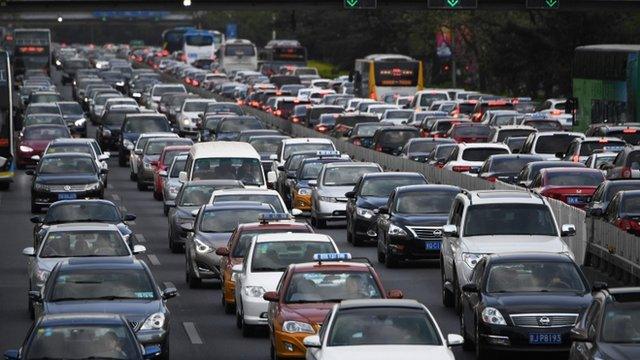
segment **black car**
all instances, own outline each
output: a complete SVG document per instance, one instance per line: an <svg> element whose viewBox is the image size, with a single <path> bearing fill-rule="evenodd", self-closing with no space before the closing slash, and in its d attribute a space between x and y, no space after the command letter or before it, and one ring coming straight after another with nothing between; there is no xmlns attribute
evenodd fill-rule
<svg viewBox="0 0 640 360"><path fill-rule="evenodd" d="M33 229L34 241L34 248L38 249L39 243L43 238L49 226L65 223L91 222L115 224L118 228L123 236L129 241L131 248L133 245L131 236L132 232L126 221L132 221L136 219L135 214L127 214L123 215L115 204L108 200L96 199L83 199L81 200L67 200L57 201L50 205L45 216L36 216L31 218L31 222L35 224Z"/></svg>
<svg viewBox="0 0 640 360"><path fill-rule="evenodd" d="M523 168L529 163L536 161L542 161L545 159L539 155L523 154L499 154L495 155L491 155L482 165L477 171L478 177L486 180L492 182L500 181L511 184L515 184L516 178Z"/></svg>
<svg viewBox="0 0 640 360"><path fill-rule="evenodd" d="M143 261L132 259L123 259L112 257L102 258L74 258L61 261L55 266L41 291L30 291L29 296L34 303L36 316L82 312L83 313L112 313L124 316L140 341L144 345L160 346L160 358L169 359L170 314L165 301L178 295L177 289L169 287L161 291L150 270Z"/></svg>
<svg viewBox="0 0 640 360"><path fill-rule="evenodd" d="M224 114L235 114L239 116L245 115L244 110L238 104L230 102L217 102L208 104L206 108L203 116L219 114L223 113Z"/></svg>
<svg viewBox="0 0 640 360"><path fill-rule="evenodd" d="M589 307L576 325L571 331L572 344L569 357L570 360L596 360L600 359L631 360L640 358L640 343L638 342L640 325L640 288L634 287L612 288L608 289L605 284L598 284L593 295L593 300Z"/></svg>
<svg viewBox="0 0 640 360"><path fill-rule="evenodd" d="M289 136L277 134L271 134L269 135L262 135L250 136L247 140L248 143L253 146L260 155L261 159L261 163L265 174L269 172L272 166L274 154L277 157L277 149L282 140L291 138ZM241 140L243 135L246 131L241 132ZM251 130L255 132L260 130Z"/></svg>
<svg viewBox="0 0 640 360"><path fill-rule="evenodd" d="M366 240L374 240L376 236L372 236L370 230L376 220L374 209L376 210L387 203L389 196L395 188L400 186L415 185L424 185L428 183L424 176L418 173L398 172L385 172L381 173L372 173L364 174L358 181L355 186L353 191L348 192L344 195L348 199L346 207L347 233L347 241L357 246L362 244Z"/></svg>
<svg viewBox="0 0 640 360"><path fill-rule="evenodd" d="M377 151L393 155L399 155L403 148L410 139L419 137L419 131L415 127L409 126L389 126L378 128L373 136L372 144L371 147Z"/></svg>
<svg viewBox="0 0 640 360"><path fill-rule="evenodd" d="M627 180L606 180L599 185L596 189L585 209L587 216L600 217L608 207L609 203L619 191L634 190L640 190L640 179L629 179Z"/></svg>
<svg viewBox="0 0 640 360"><path fill-rule="evenodd" d="M101 178L108 170L103 168L99 168L91 155L78 153L45 154L38 164L35 170L27 170L27 175L33 176L31 191L31 211L35 213L40 212L43 207L47 207L58 200L72 200L80 198L103 198L105 186Z"/></svg>
<svg viewBox="0 0 640 360"><path fill-rule="evenodd" d="M371 148L373 141L373 137L375 133L379 128L393 126L387 123L371 122L360 122L362 123L357 123L343 133L347 137L348 137L347 141L355 145L360 146L367 148ZM337 124L334 128L334 134L339 126L338 121L340 118L337 119Z"/></svg>
<svg viewBox="0 0 640 360"><path fill-rule="evenodd" d="M123 167L127 165L130 153L134 148L140 134L154 132L169 132L173 131L168 120L164 115L156 113L140 113L138 114L127 114L124 118L121 127L117 143L118 149L118 160L119 166Z"/></svg>
<svg viewBox="0 0 640 360"><path fill-rule="evenodd" d="M437 145L448 143L452 144L456 143L452 139L444 138L414 138L409 140L403 148L400 155L404 158L420 162L426 162L427 158L433 149L435 149Z"/></svg>
<svg viewBox="0 0 640 360"><path fill-rule="evenodd" d="M140 113L140 109L134 106L128 107L123 107L113 108L113 107L104 113L99 122L96 132L96 140L104 151L118 149L120 145L120 133L122 125L127 114L135 114Z"/></svg>
<svg viewBox="0 0 640 360"><path fill-rule="evenodd" d="M442 238L442 226L446 224L451 205L456 195L462 191L459 187L447 185L410 185L398 187L391 192L387 205L381 206L378 210L377 222L374 228L377 235L377 247L378 261L389 267L393 267L403 260L426 259L438 259L440 255L440 250Z"/></svg>
<svg viewBox="0 0 640 360"><path fill-rule="evenodd" d="M321 115L326 114L338 114L342 113L345 109L341 106L331 105L316 105L311 107L308 112L306 118L306 122L305 122L307 126L312 128L319 123Z"/></svg>
<svg viewBox="0 0 640 360"><path fill-rule="evenodd" d="M291 191L292 180L296 175L298 169L305 158L317 157L317 151L303 151L301 152L296 152L292 153L284 164L279 167L279 172L274 187L280 194L288 207L292 205Z"/></svg>
<svg viewBox="0 0 640 360"><path fill-rule="evenodd" d="M136 360L149 359L157 356L160 352L159 347L155 346L144 347L137 339L133 329L123 316L117 314L77 313L66 313L68 314L46 315L37 320L28 333L19 350L9 350L4 353L4 358L12 360L27 359L121 359Z"/></svg>
<svg viewBox="0 0 640 360"><path fill-rule="evenodd" d="M568 351L571 345L570 331L592 300L591 290L587 281L579 266L570 258L564 254L542 253L512 253L488 255L478 262L471 275L469 283L462 286L461 305L461 332L465 339L464 348L471 349L475 346L477 359L489 359L491 351L545 352L554 351L561 352Z"/></svg>
<svg viewBox="0 0 640 360"><path fill-rule="evenodd" d="M72 101L62 101L57 103L59 108L62 113L63 118L69 129L71 133L83 137L87 137L87 118L80 104L76 102Z"/></svg>
<svg viewBox="0 0 640 360"><path fill-rule="evenodd" d="M582 163L548 160L544 161L537 161L531 162L527 164L522 169L518 175L515 181L518 186L525 187L529 187L533 181L538 175L542 169L551 168L564 167L568 167L583 168L587 166Z"/></svg>
<svg viewBox="0 0 640 360"><path fill-rule="evenodd" d="M263 129L264 127L260 120L254 116L242 116L232 115L222 119L218 124L216 130L216 141L237 141L238 138L241 132L245 130L250 130Z"/></svg>

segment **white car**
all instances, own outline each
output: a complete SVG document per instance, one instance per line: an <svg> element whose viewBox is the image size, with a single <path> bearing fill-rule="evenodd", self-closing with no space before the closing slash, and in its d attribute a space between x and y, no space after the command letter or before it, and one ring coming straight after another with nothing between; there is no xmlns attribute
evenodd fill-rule
<svg viewBox="0 0 640 360"><path fill-rule="evenodd" d="M289 212L284 201L278 192L270 189L250 188L243 188L241 189L228 189L216 190L212 192L209 204L212 204L225 201L252 201L259 202L271 205L277 213L289 213ZM297 209L292 209L291 215L299 215L303 213Z"/></svg>
<svg viewBox="0 0 640 360"><path fill-rule="evenodd" d="M585 139L585 135L583 133L575 132L568 132L556 131L554 132L539 132L530 134L525 141L520 151L521 154L535 154L543 156L547 160L560 160L560 157L564 155L569 146L575 138Z"/></svg>
<svg viewBox="0 0 640 360"><path fill-rule="evenodd" d="M177 134L168 132L159 132L155 133L145 133L140 135L133 149L130 153L129 157L130 171L130 180L137 180L138 167L138 163L142 158L144 148L149 139L154 138L176 138L180 137Z"/></svg>
<svg viewBox="0 0 640 360"><path fill-rule="evenodd" d="M464 339L458 334L449 334L445 338L433 316L425 306L414 300L378 299L369 299L365 300L345 300L333 306L319 335L310 335L302 341L307 348L306 360L411 360L418 359L441 360L452 360L456 359L450 347L464 344Z"/></svg>
<svg viewBox="0 0 640 360"><path fill-rule="evenodd" d="M451 100L449 94L446 90L440 89L427 89L416 92L415 96L411 103L411 107L419 111L425 110L429 110L429 108L434 101L441 100Z"/></svg>
<svg viewBox="0 0 640 360"><path fill-rule="evenodd" d="M548 99L542 104L539 112L544 114L554 119L559 120L565 130L571 130L573 125L573 115L565 112L566 99Z"/></svg>
<svg viewBox="0 0 640 360"><path fill-rule="evenodd" d="M274 180L278 178L280 171L280 167L283 166L286 161L292 153L304 151L336 151L335 145L330 139L320 138L294 138L290 139L284 139L278 149L276 154L271 155L270 160L273 160L271 170L266 178Z"/></svg>
<svg viewBox="0 0 640 360"><path fill-rule="evenodd" d="M187 93L185 86L181 84L154 84L150 91L150 99L151 101L147 104L151 109L156 110L158 109L158 104L162 96L167 93L174 92L183 93Z"/></svg>
<svg viewBox="0 0 640 360"><path fill-rule="evenodd" d="M275 291L282 275L290 264L309 262L313 260L313 255L320 253L335 253L339 252L334 240L327 235L310 233L277 233L256 235L252 240L242 265L234 265L232 269L235 281L236 325L242 332L243 336L250 336L256 326L268 326L267 314L269 302L263 299L264 292Z"/></svg>
<svg viewBox="0 0 640 360"><path fill-rule="evenodd" d="M460 143L452 152L444 165L444 169L475 176L477 170L481 167L483 163L489 156L499 154L511 154L510 149L505 143Z"/></svg>
<svg viewBox="0 0 640 360"><path fill-rule="evenodd" d="M178 127L181 135L185 136L189 135L192 137L199 134L198 122L200 121L200 116L203 116L208 104L215 103L215 99L186 99L183 104L180 110L176 115L176 119L178 123Z"/></svg>

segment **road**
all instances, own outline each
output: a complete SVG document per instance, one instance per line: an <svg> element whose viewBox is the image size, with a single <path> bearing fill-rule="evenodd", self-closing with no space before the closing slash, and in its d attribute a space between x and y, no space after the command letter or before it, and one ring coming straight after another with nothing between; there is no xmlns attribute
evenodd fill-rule
<svg viewBox="0 0 640 360"><path fill-rule="evenodd" d="M202 289L189 289L185 282L184 269L184 255L171 253L168 246L166 217L162 213L161 203L154 200L150 191L144 192L138 191L134 182L129 180L128 169L118 167L116 159L112 158L109 163L109 186L104 197L118 204L123 211L136 214L137 218L132 226L141 244L147 246L147 254L140 256L151 268L156 279L160 284L172 283L178 288L180 296L168 301L172 315L171 326L171 351L173 359L269 359L269 344L266 332L251 338L244 338L235 326L235 317L225 314L220 304L219 283L207 283ZM29 193L31 178L22 171L16 177L10 192L0 192L0 228L3 247L0 253L0 271L2 278L0 285L0 349L5 350L19 347L31 323L27 309L27 282L25 258L20 255L23 248L32 245L32 226L30 222ZM417 299L428 306L445 333L459 333L459 319L452 310L444 307L441 302L440 287L440 273L437 262L420 262L393 269L387 269L374 263L387 289L401 289L407 298ZM330 228L318 231L333 237L341 250L359 257L367 257L372 261L376 259L375 247L354 247L346 241L345 223L330 224ZM455 350L457 359L474 359L474 355L459 348ZM611 281L602 275L586 269L591 280ZM59 89L65 98L71 100L71 91L68 86L62 87L58 81ZM89 128L89 137L94 136L95 128Z"/></svg>

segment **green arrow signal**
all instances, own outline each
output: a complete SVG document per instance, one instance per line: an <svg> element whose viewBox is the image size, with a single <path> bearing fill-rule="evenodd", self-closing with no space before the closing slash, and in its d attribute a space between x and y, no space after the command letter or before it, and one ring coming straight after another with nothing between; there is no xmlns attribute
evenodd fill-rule
<svg viewBox="0 0 640 360"><path fill-rule="evenodd" d="M555 7L558 3L558 0L545 0L545 3L547 7L551 8Z"/></svg>
<svg viewBox="0 0 640 360"><path fill-rule="evenodd" d="M346 6L352 8L357 6L359 2L359 0L345 0L345 4L348 5Z"/></svg>
<svg viewBox="0 0 640 360"><path fill-rule="evenodd" d="M454 8L452 7L456 7L459 3L459 0L447 0L447 2L448 6ZM546 0L548 1L550 0Z"/></svg>

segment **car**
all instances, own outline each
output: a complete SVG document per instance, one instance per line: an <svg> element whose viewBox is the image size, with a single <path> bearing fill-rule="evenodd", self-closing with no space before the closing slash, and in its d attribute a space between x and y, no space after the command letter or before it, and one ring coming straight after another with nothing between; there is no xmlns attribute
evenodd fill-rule
<svg viewBox="0 0 640 360"><path fill-rule="evenodd" d="M31 125L24 128L17 140L16 153L16 168L23 169L30 165L36 165L42 156L44 151L51 141L60 138L70 138L71 134L65 125Z"/></svg>
<svg viewBox="0 0 640 360"><path fill-rule="evenodd" d="M41 290L54 266L62 260L74 257L132 257L137 254L144 253L147 249L141 245L131 245L128 237L124 237L116 225L103 223L63 223L49 226L37 247L28 247L22 250L22 254L28 257L27 264L27 272L29 280L29 290L37 291ZM33 303L30 299L28 304L29 312L32 319L35 317Z"/></svg>
<svg viewBox="0 0 640 360"><path fill-rule="evenodd" d="M544 196L556 199L579 208L585 208L590 201L598 185L604 181L604 177L601 171L595 169L583 168L549 168L542 169L529 187L533 190Z"/></svg>
<svg viewBox="0 0 640 360"><path fill-rule="evenodd" d="M573 114L565 112L565 107L567 100L563 99L555 98L557 99L547 99L541 106L538 110L539 112L548 116L561 122L564 129L570 130L573 126Z"/></svg>
<svg viewBox="0 0 640 360"><path fill-rule="evenodd" d="M122 148L126 148L127 144L123 145L121 142L127 138L130 143L131 135L121 136L121 132L124 121L128 114L138 114L142 111L138 107L123 105L116 105L118 106L113 106L103 114L98 124L95 137L103 150L117 150L119 153L119 161L120 159L120 152L123 152ZM128 161L128 151L127 149L126 158Z"/></svg>
<svg viewBox="0 0 640 360"><path fill-rule="evenodd" d="M277 191L269 189L251 188L236 188L234 189L226 189L216 190L211 193L208 204L218 204L242 201L250 201L270 205L277 213L289 213L283 199ZM301 212L292 211L292 215L299 215Z"/></svg>
<svg viewBox="0 0 640 360"><path fill-rule="evenodd" d="M536 129L540 132L551 131L563 131L564 129L562 125L558 120L545 118L538 118L532 119L525 116L522 121L521 125L534 127Z"/></svg>
<svg viewBox="0 0 640 360"><path fill-rule="evenodd" d="M144 157L144 150L150 139L169 139L173 138L176 142L181 141L178 135L170 132L151 132L140 134L134 146L129 155L129 179L137 182L138 178L138 173L144 165L143 159ZM150 174L153 169L151 167L147 169Z"/></svg>
<svg viewBox="0 0 640 360"><path fill-rule="evenodd" d="M276 291L266 292L263 297L269 304L267 313L272 357L280 359L299 358L305 355L306 349L303 343L305 337L318 333L327 314L335 304L343 300L364 299L401 298L403 293L398 290L385 291L380 278L372 266L366 262L351 261L350 253L340 254L314 254L314 262L291 264L284 273Z"/></svg>
<svg viewBox="0 0 640 360"><path fill-rule="evenodd" d="M146 105L155 111L158 107L158 104L162 95L166 93L175 92L187 93L188 92L185 87L181 84L165 84L159 83L161 84L156 84L151 87L149 94Z"/></svg>
<svg viewBox="0 0 640 360"><path fill-rule="evenodd" d="M70 200L80 198L103 198L105 187L101 177L107 170L98 168L92 156L87 154L78 153L44 154L35 170L27 170L26 174L33 177L31 188L31 213L40 212L43 207L47 207L58 200Z"/></svg>
<svg viewBox="0 0 640 360"><path fill-rule="evenodd" d="M87 138L87 118L80 104L74 101L61 101L57 103L57 104L60 109L63 118L69 128L70 132L75 135Z"/></svg>
<svg viewBox="0 0 640 360"><path fill-rule="evenodd" d="M221 284L221 302L226 314L232 314L235 310L235 282L233 270L233 265L242 265L250 245L252 237L259 234L282 233L314 233L313 229L307 222L296 222L291 219L291 215L284 213L269 213L258 216L258 222L238 224L226 245L219 247L215 250L216 254L220 256Z"/></svg>
<svg viewBox="0 0 640 360"><path fill-rule="evenodd" d="M640 190L624 190L616 193L609 203L606 209L602 215L602 219L631 234L640 235L640 224L638 220L640 216Z"/></svg>
<svg viewBox="0 0 640 360"><path fill-rule="evenodd" d="M182 185L179 179L179 173L184 170L186 164L187 156L186 154L178 154L168 166L167 170L158 172L159 177L163 178L162 183L163 187L162 188L163 212L166 217L168 215L170 206L175 206L175 199Z"/></svg>
<svg viewBox="0 0 640 360"><path fill-rule="evenodd" d="M603 137L599 138L587 137L583 139L575 139L570 143L563 156L562 160L566 161L581 162L585 162L590 155L597 151L613 152L617 153L623 150L627 143L623 140L613 137Z"/></svg>
<svg viewBox="0 0 640 360"><path fill-rule="evenodd" d="M567 255L561 254L519 252L511 254L498 254L488 255L477 263L471 275L470 282L462 286L461 332L465 340L464 344L466 348L475 349L476 357L480 359L489 359L494 351L505 352L509 351L533 353L567 352L571 346L570 331L592 300L591 290L586 278L579 266Z"/></svg>
<svg viewBox="0 0 640 360"><path fill-rule="evenodd" d="M375 133L380 127L392 126L388 124L382 124L378 122L361 122L356 124L350 129L343 134L347 137L346 141L358 146L361 146L365 148L371 148L373 145L373 137Z"/></svg>
<svg viewBox="0 0 640 360"><path fill-rule="evenodd" d="M539 130L538 132L530 134L520 150L520 154L537 154L545 157L545 160L559 160L564 154L573 140L577 138L581 140L585 138L584 134L576 132L560 132L556 131L548 132L543 132Z"/></svg>
<svg viewBox="0 0 640 360"><path fill-rule="evenodd" d="M591 198L585 209L587 216L600 217L603 215L611 200L619 191L634 190L640 190L640 180L636 179L628 179L626 180L606 180L600 184L599 184Z"/></svg>
<svg viewBox="0 0 640 360"><path fill-rule="evenodd" d="M482 124L467 122L458 122L460 123L453 124L447 133L447 138L451 138L458 143L481 143L488 142L491 130L490 126L486 124Z"/></svg>
<svg viewBox="0 0 640 360"><path fill-rule="evenodd" d="M455 149L450 153L449 157L445 160L443 168L444 169L469 175L476 176L479 169L488 158L493 155L503 155L510 154L510 150L507 145L500 143L459 143Z"/></svg>
<svg viewBox="0 0 640 360"><path fill-rule="evenodd" d="M619 152L612 164L605 166L606 174L606 179L623 179L640 178L640 146L628 146Z"/></svg>
<svg viewBox="0 0 640 360"><path fill-rule="evenodd" d="M483 115L479 122L489 125L493 127L505 126L510 125L515 125L516 119L520 114L520 113L514 110L487 110Z"/></svg>
<svg viewBox="0 0 640 360"><path fill-rule="evenodd" d="M180 110L176 115L176 120L180 134L183 136L194 138L199 134L199 125L201 118L204 114L208 104L215 103L215 99L199 99L195 98L193 99L185 99Z"/></svg>
<svg viewBox="0 0 640 360"><path fill-rule="evenodd" d="M536 161L543 161L543 157L537 155L503 154L489 156L477 171L478 177L491 182L499 181L511 184L516 184L516 178L523 168L529 163Z"/></svg>
<svg viewBox="0 0 640 360"><path fill-rule="evenodd" d="M391 268L406 260L439 259L442 237L442 226L446 224L447 219L454 197L462 191L459 187L448 185L410 185L397 187L392 191L386 204L378 208L376 223L372 228L375 232L377 237L377 261Z"/></svg>
<svg viewBox="0 0 640 360"><path fill-rule="evenodd" d="M141 191L147 190L148 186L155 185L155 174L158 170L160 157L164 149L169 146L183 146L187 152L193 143L192 139L184 138L178 138L174 136L168 137L155 137L147 138L143 136L137 141L141 142L141 139L147 139L146 144L139 149L134 149L134 155L141 155L138 162L136 161L138 168L136 172L137 189Z"/></svg>
<svg viewBox="0 0 640 360"><path fill-rule="evenodd" d="M123 316L118 314L78 313L69 312L64 314L47 315L37 319L27 334L20 348L15 350L7 350L4 354L4 358L8 360L54 358L62 359L67 358L100 358L140 360L154 358L160 354L160 349L156 346L144 347L138 340L132 327ZM90 339L89 345L86 340Z"/></svg>
<svg viewBox="0 0 640 360"><path fill-rule="evenodd" d="M220 121L226 117L234 115L232 113L213 113L204 115L202 122L200 126L200 136L198 140L200 142L213 141L211 140L215 139L217 127Z"/></svg>
<svg viewBox="0 0 640 360"><path fill-rule="evenodd" d="M331 139L319 138L293 138L291 139L286 139L282 140L278 147L276 154L272 158L273 161L271 171L272 175L268 175L267 178L277 179L281 179L280 167L283 166L288 159L290 155L296 152L309 151L317 152L318 151L336 151L335 146ZM282 188L277 190L282 194L283 194Z"/></svg>
<svg viewBox="0 0 640 360"><path fill-rule="evenodd" d="M640 297L640 288L632 287L608 288L606 284L601 283L595 284L592 302L571 331L571 338L572 342L569 354L569 360L625 359L634 359L640 350L636 338L636 327L638 323L636 316Z"/></svg>
<svg viewBox="0 0 640 360"><path fill-rule="evenodd" d="M426 163L440 169L443 167L447 159L454 150L458 148L456 143L445 143L443 144L438 144L428 155L425 159Z"/></svg>
<svg viewBox="0 0 640 360"><path fill-rule="evenodd" d="M243 184L236 180L197 180L183 183L179 188L175 197L175 201L165 204L168 208L168 239L169 249L175 253L183 249L187 238L188 232L182 229L182 225L188 223L192 224L194 220L193 212L198 210L202 205L207 204L210 199L212 192L218 189L242 188Z"/></svg>
<svg viewBox="0 0 640 360"><path fill-rule="evenodd" d="M247 116L229 115L222 118L218 124L215 132L216 134L215 141L237 141L242 130L253 130L262 129L265 127L258 118L254 116Z"/></svg>
<svg viewBox="0 0 640 360"><path fill-rule="evenodd" d="M587 136L608 137L615 137L621 139L625 141L629 144L635 146L640 144L640 126L637 124L629 123L616 125L612 124L601 123L599 127L593 128L593 130L589 129L586 131Z"/></svg>
<svg viewBox="0 0 640 360"><path fill-rule="evenodd" d="M426 159L431 151L438 145L448 143L454 143L454 140L450 139L440 138L414 138L409 140L402 150L400 156L403 158L412 160L420 162L426 162Z"/></svg>
<svg viewBox="0 0 640 360"><path fill-rule="evenodd" d="M269 172L272 166L273 161L272 158L276 154L278 147L282 140L291 138L289 136L283 135L275 135L258 135L247 137L247 142L256 149L260 156L263 169L265 173ZM267 131L265 130L246 130L241 133L240 138L242 139L244 133L248 132Z"/></svg>
<svg viewBox="0 0 640 360"><path fill-rule="evenodd" d="M336 123L336 119L339 114L333 113L328 114L323 114L318 118L317 122L313 127L314 130L321 133L326 134L330 132L334 129Z"/></svg>
<svg viewBox="0 0 640 360"><path fill-rule="evenodd" d="M304 337L303 344L307 347L306 360L334 360L351 358L377 360L393 358L399 360L426 358L437 360L455 359L451 347L462 345L464 341L460 335L451 334L444 336L431 312L422 304L414 300L384 299L364 299L360 300L345 300L333 307L324 320L321 334Z"/></svg>
<svg viewBox="0 0 640 360"><path fill-rule="evenodd" d="M399 155L406 144L410 139L419 137L419 131L415 127L409 126L385 126L377 129L373 136L371 148L378 152L382 152L393 155Z"/></svg>
<svg viewBox="0 0 640 360"><path fill-rule="evenodd" d="M143 261L129 258L111 258L71 258L59 262L53 269L44 287L39 291L30 291L29 295L34 304L36 317L76 312L89 313L114 313L124 316L135 332L137 338L144 346L151 345L158 346L161 359L169 359L170 313L166 305L167 300L178 295L178 291L172 287L166 287L161 291L148 267Z"/></svg>
<svg viewBox="0 0 640 360"><path fill-rule="evenodd" d="M47 154L71 152L84 153L91 155L94 159L98 168L108 170L107 160L111 157L109 152L103 152L98 144L94 139L80 138L59 138L51 141L43 152L43 154ZM107 186L107 173L103 173L101 179Z"/></svg>
<svg viewBox="0 0 640 360"><path fill-rule="evenodd" d="M618 153L616 152L610 152L596 151L587 158L584 163L588 168L601 169L606 176L606 170L603 170L606 166L612 165Z"/></svg>
<svg viewBox="0 0 640 360"><path fill-rule="evenodd" d="M243 336L250 336L258 326L266 327L268 323L267 316L268 302L262 298L266 292L275 290L284 272L290 264L300 263L312 261L315 253L339 253L338 248L332 238L328 235L311 233L278 233L276 234L259 234L253 237L245 258L243 265L235 265L231 268L235 274L236 283L234 293L236 308L236 326L242 330Z"/></svg>
<svg viewBox="0 0 640 360"><path fill-rule="evenodd" d="M238 137L237 141L242 142L248 142L252 137L263 136L283 136L287 138L289 137L282 134L279 130L271 129L250 129L241 131Z"/></svg>
<svg viewBox="0 0 640 360"><path fill-rule="evenodd" d="M504 126L492 127L488 136L488 142L503 142L507 139L513 137L523 137L525 138L531 134L538 131L534 128L529 126L519 125L506 125Z"/></svg>
<svg viewBox="0 0 640 360"><path fill-rule="evenodd" d="M378 236L370 231L376 223L375 211L387 203L390 195L394 189L400 186L415 185L424 185L428 184L426 178L421 173L405 172L377 172L364 174L359 178L351 191L346 192L344 196L347 198L346 208L347 232L347 241L351 243L355 246L360 246L366 241L376 241Z"/></svg>
<svg viewBox="0 0 640 360"><path fill-rule="evenodd" d="M355 186L363 174L374 173L380 173L384 170L377 163L357 162L336 162L323 165L316 180L311 180L307 183L311 188L311 197L310 201L311 205L310 214L312 225L318 228L325 227L328 221L345 219L347 202L346 193L353 190Z"/></svg>
<svg viewBox="0 0 640 360"><path fill-rule="evenodd" d="M50 205L45 216L35 216L31 218L31 222L34 223L33 232L33 248L38 249L41 241L51 226L67 223L89 222L114 224L118 229L124 238L133 246L133 241L135 236L128 223L135 220L136 216L131 213L122 214L119 207L110 201L102 199L78 199L74 200L65 200L57 201Z"/></svg>
<svg viewBox="0 0 640 360"><path fill-rule="evenodd" d="M135 113L124 114L124 120L120 122L121 126L116 143L118 147L118 162L121 167L125 167L130 158L131 154L136 147L136 144L141 134L146 133L160 132L167 133L172 131L171 127L165 115L154 113Z"/></svg>
<svg viewBox="0 0 640 360"><path fill-rule="evenodd" d="M558 225L554 214L546 198L536 193L514 190L485 190L481 191L466 191L456 196L446 225L443 226L443 237L440 262L442 301L445 306L454 307L459 314L461 307L462 286L470 282L471 273L478 261L488 254L534 251L565 254L572 258L573 254L563 238L575 235L575 226L571 224Z"/></svg>
<svg viewBox="0 0 640 360"><path fill-rule="evenodd" d="M155 200L163 201L163 191L165 178L168 178L168 173L175 157L182 154L187 155L191 145L187 144L185 145L179 144L181 145L169 145L164 147L157 161L157 164L154 169L154 175L153 195ZM164 173L164 176L160 175ZM184 170L184 168L180 170Z"/></svg>
<svg viewBox="0 0 640 360"><path fill-rule="evenodd" d="M381 122L389 122L395 125L404 125L408 123L413 117L414 111L409 109L401 109L393 108L385 111L380 118Z"/></svg>
<svg viewBox="0 0 640 360"><path fill-rule="evenodd" d="M313 150L303 151L292 153L280 168L276 180L276 182L270 186L280 193L288 207L292 207L291 188L292 183L291 179L296 176L299 167L304 159L316 157L318 152Z"/></svg>
<svg viewBox="0 0 640 360"><path fill-rule="evenodd" d="M582 163L578 163L568 162L549 160L543 161L537 161L531 162L525 165L518 175L516 179L516 184L522 187L529 188L534 180L542 169L549 168L585 168L586 166Z"/></svg>

